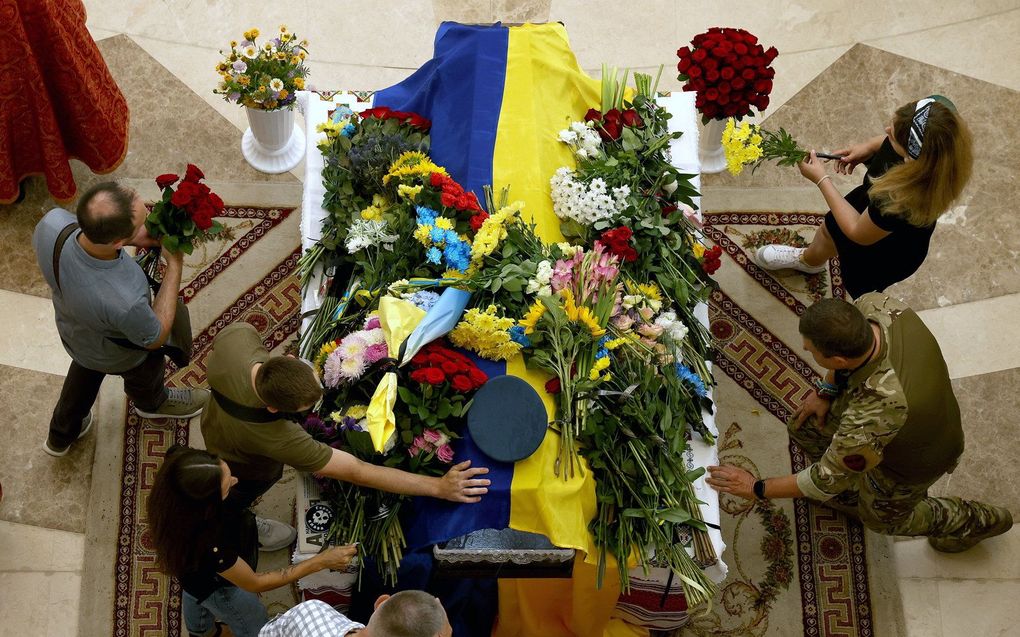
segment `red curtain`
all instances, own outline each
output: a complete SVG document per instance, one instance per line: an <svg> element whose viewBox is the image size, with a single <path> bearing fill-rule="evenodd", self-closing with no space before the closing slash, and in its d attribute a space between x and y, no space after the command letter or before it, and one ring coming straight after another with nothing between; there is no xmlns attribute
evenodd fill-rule
<svg viewBox="0 0 1020 637"><path fill-rule="evenodd" d="M69 163L71 157L80 160L96 173L109 173L121 163L127 151L129 113L126 102L86 27L86 13L82 0L0 0L0 203L9 203L18 197L19 181L29 175L43 175L53 199L66 202L74 197L76 189Z"/></svg>

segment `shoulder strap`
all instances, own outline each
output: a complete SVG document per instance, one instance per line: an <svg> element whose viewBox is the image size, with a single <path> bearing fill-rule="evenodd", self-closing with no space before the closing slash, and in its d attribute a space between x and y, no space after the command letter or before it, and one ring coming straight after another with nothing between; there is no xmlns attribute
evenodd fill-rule
<svg viewBox="0 0 1020 637"><path fill-rule="evenodd" d="M230 399L215 389L210 387L211 394L218 406L231 416L245 422L261 424L282 420L292 420L299 423L303 421L302 414L282 412L271 412L265 408L257 408L240 404Z"/></svg>
<svg viewBox="0 0 1020 637"><path fill-rule="evenodd" d="M60 272L59 267L60 257L64 245L71 234L80 227L77 222L72 222L63 228L58 235L54 245L52 264L53 277L56 285L57 291L62 293L60 282Z"/></svg>

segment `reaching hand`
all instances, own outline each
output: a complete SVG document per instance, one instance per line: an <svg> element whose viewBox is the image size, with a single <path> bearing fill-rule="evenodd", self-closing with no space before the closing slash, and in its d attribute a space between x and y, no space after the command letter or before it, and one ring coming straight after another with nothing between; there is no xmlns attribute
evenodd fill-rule
<svg viewBox="0 0 1020 637"><path fill-rule="evenodd" d="M477 475L487 474L489 470L485 468L470 468L471 461L467 460L452 467L440 480L439 494L436 496L442 499L457 502L472 503L480 501L480 496L486 494L491 481L487 479L472 479Z"/></svg>
<svg viewBox="0 0 1020 637"><path fill-rule="evenodd" d="M705 479L708 484L721 493L728 493L746 499L755 499L753 488L756 478L746 470L730 465L708 466L709 476Z"/></svg>
<svg viewBox="0 0 1020 637"><path fill-rule="evenodd" d="M798 164L798 167L802 175L816 184L825 176L826 172L822 161L818 159L814 150L812 150L808 158Z"/></svg>
<svg viewBox="0 0 1020 637"><path fill-rule="evenodd" d="M822 398L817 392L812 391L800 406L795 411L793 415L793 424L795 428L798 428L804 423L806 419L812 415L816 417L817 426L821 428L824 424L831 405L831 399Z"/></svg>
<svg viewBox="0 0 1020 637"><path fill-rule="evenodd" d="M341 570L346 568L357 554L358 550L356 545L347 545L329 548L318 556L324 569Z"/></svg>
<svg viewBox="0 0 1020 637"><path fill-rule="evenodd" d="M182 269L184 253L180 251L174 252L164 249L162 252L162 257L166 260L168 268L172 267L178 270Z"/></svg>
<svg viewBox="0 0 1020 637"><path fill-rule="evenodd" d="M852 173L857 165L870 158L875 152L868 144L858 143L842 149L834 151L833 154L843 156L836 162L835 169L836 173L848 175Z"/></svg>

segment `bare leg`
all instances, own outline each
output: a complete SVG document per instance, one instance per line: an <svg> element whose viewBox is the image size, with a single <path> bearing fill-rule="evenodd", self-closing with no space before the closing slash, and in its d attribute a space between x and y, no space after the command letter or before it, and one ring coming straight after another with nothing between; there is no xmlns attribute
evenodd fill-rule
<svg viewBox="0 0 1020 637"><path fill-rule="evenodd" d="M831 258L837 256L836 248L831 237L823 223L818 229L811 243L805 251L801 258L804 263L810 266L819 266L823 264Z"/></svg>

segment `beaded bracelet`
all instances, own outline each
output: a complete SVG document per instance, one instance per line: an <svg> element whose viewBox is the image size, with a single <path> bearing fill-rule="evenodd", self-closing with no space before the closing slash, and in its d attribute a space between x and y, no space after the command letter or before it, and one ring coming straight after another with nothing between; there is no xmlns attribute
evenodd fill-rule
<svg viewBox="0 0 1020 637"><path fill-rule="evenodd" d="M828 383L820 379L815 382L816 391L822 398L834 398L840 394L840 387L837 385Z"/></svg>

